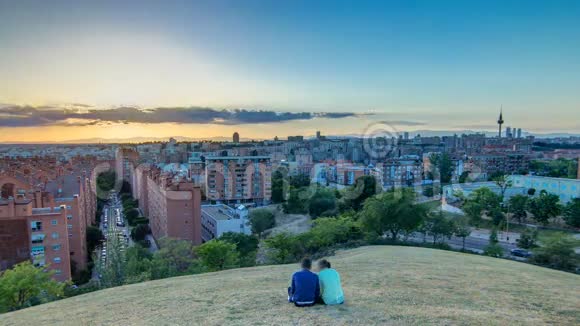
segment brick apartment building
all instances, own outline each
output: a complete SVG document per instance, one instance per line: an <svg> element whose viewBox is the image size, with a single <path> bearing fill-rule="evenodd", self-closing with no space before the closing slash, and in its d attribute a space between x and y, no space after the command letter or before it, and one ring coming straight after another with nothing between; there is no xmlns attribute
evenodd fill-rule
<svg viewBox="0 0 580 326"><path fill-rule="evenodd" d="M146 164L136 167L134 175L133 195L139 202L139 206L142 211L149 219L152 234L156 240L166 237L187 240L195 244L201 244L201 189L193 183L186 180L185 176L167 172L163 172L160 168Z"/></svg>
<svg viewBox="0 0 580 326"><path fill-rule="evenodd" d="M59 281L66 281L71 279L71 269L69 253L69 231L67 227L67 216L68 212L65 205L49 208L34 208L32 199L0 199L0 271L19 263L30 259L35 266L45 266L55 272L54 278Z"/></svg>
<svg viewBox="0 0 580 326"><path fill-rule="evenodd" d="M237 203L254 202L260 204L268 204L271 198L271 161L269 156L209 156L205 158L206 168L206 178L205 187L208 200L213 201L218 201L230 204Z"/></svg>
<svg viewBox="0 0 580 326"><path fill-rule="evenodd" d="M28 238L35 236L34 245L27 258L34 258L41 251L40 247L44 247L45 252L51 252L49 235L45 233L45 238L41 241L37 234L25 233L13 233L16 222L5 222L36 218L43 218L45 228L58 226L63 228L59 230L60 248L58 253L61 266L67 269L59 268L59 279L70 276L74 273L87 268L88 256L86 245L86 228L94 221L96 209L96 198L93 174L84 172L90 170L90 166L78 161L64 163L58 163L54 161L34 159L30 162L26 160L19 160L12 162L0 161L0 200L6 208L0 218L6 225L10 224L16 243L26 234ZM56 212L66 212L64 221L57 221L54 226L51 216ZM12 263L7 262L1 268L11 267ZM11 203L15 204L15 209L10 208ZM6 233L2 241L7 242Z"/></svg>

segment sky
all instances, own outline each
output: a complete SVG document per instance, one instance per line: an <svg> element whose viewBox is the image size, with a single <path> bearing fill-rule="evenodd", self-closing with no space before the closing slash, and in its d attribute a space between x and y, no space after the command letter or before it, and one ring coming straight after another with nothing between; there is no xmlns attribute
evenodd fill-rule
<svg viewBox="0 0 580 326"><path fill-rule="evenodd" d="M312 135L319 129L323 134L363 134L379 124L398 132L425 130L495 130L499 108L503 107L505 124L536 133L564 132L580 134L580 1L311 1L18 1L0 0L0 142L113 138L182 136L196 138L228 136L237 130L243 138L271 138L297 134Z"/></svg>

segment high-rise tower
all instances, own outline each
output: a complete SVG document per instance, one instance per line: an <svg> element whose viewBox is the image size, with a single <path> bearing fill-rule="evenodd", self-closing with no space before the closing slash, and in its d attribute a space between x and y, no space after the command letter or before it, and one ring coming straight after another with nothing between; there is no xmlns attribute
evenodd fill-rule
<svg viewBox="0 0 580 326"><path fill-rule="evenodd" d="M502 108L500 108L500 113L499 118L497 122L499 126L499 130L498 137L501 138L502 132L502 125L504 122L502 114Z"/></svg>

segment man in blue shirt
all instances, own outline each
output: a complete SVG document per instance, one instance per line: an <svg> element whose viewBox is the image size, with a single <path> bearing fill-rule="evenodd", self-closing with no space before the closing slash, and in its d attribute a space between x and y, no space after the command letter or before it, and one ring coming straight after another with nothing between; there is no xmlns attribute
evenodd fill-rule
<svg viewBox="0 0 580 326"><path fill-rule="evenodd" d="M304 258L301 262L301 270L292 274L291 285L288 289L288 301L293 303L297 306L301 307L314 305L317 299L320 295L320 288L318 276L310 270L312 266L312 261L308 258Z"/></svg>

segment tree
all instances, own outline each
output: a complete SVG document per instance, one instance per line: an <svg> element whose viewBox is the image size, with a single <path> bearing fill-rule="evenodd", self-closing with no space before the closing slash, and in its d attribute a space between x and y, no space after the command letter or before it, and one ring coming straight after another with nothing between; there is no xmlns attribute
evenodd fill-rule
<svg viewBox="0 0 580 326"><path fill-rule="evenodd" d="M145 240L146 236L150 233L150 229L149 225L145 224L140 224L131 230L131 237L135 242L139 242L140 241Z"/></svg>
<svg viewBox="0 0 580 326"><path fill-rule="evenodd" d="M390 232L392 240L396 240L401 231L409 233L415 230L420 226L422 221L427 217L427 208L423 205L415 204L415 195L413 189L402 189L395 192L391 191L379 194L366 200L360 215L360 220L364 230L379 237L383 236L385 232Z"/></svg>
<svg viewBox="0 0 580 326"><path fill-rule="evenodd" d="M564 219L568 225L573 227L580 228L580 198L574 198L567 204L564 210Z"/></svg>
<svg viewBox="0 0 580 326"><path fill-rule="evenodd" d="M379 192L379 188L375 178L373 176L365 175L357 178L355 184L347 190L347 194L345 196L349 206L355 211L359 211L362 207L363 203L369 198L375 195Z"/></svg>
<svg viewBox="0 0 580 326"><path fill-rule="evenodd" d="M505 195L505 193L509 187L510 188L513 184L514 183L510 180L509 176L504 174L493 179L495 183L500 189L501 201L503 202Z"/></svg>
<svg viewBox="0 0 580 326"><path fill-rule="evenodd" d="M467 237L471 234L472 230L467 219L465 218L458 218L455 223L455 227L454 232L455 236L462 238L462 250L465 250L465 245L466 237Z"/></svg>
<svg viewBox="0 0 580 326"><path fill-rule="evenodd" d="M469 200L464 203L462 209L466 215L467 216L468 216L470 220L473 225L478 226L481 222L482 218L481 217L483 209L482 205L481 204L471 200Z"/></svg>
<svg viewBox="0 0 580 326"><path fill-rule="evenodd" d="M17 310L31 305L31 301L35 300L42 302L50 301L56 298L61 298L64 294L64 289L67 284L57 282L52 279L53 272L45 272L43 267L34 267L31 262L27 261L16 265L12 268L4 271L0 274L0 312Z"/></svg>
<svg viewBox="0 0 580 326"><path fill-rule="evenodd" d="M469 171L464 171L459 177L459 183L464 183L468 181L469 173Z"/></svg>
<svg viewBox="0 0 580 326"><path fill-rule="evenodd" d="M202 265L206 267L210 271L218 271L223 269L236 267L238 263L238 253L236 250L236 245L229 242L213 239L196 248L196 252L201 260Z"/></svg>
<svg viewBox="0 0 580 326"><path fill-rule="evenodd" d="M265 247L268 249L267 254L269 258L272 262L280 264L294 262L303 257L305 253L305 249L297 236L287 233L279 233L265 240Z"/></svg>
<svg viewBox="0 0 580 326"><path fill-rule="evenodd" d="M154 253L152 261L152 279L159 279L196 273L200 271L197 261L197 257L194 251L194 247L192 243L188 241L169 238L163 238L159 241L160 249Z"/></svg>
<svg viewBox="0 0 580 326"><path fill-rule="evenodd" d="M253 266L256 264L256 254L258 249L259 239L254 235L247 235L242 233L232 232L227 232L222 234L219 240L227 242L235 245L236 249L239 254L240 265L244 267Z"/></svg>
<svg viewBox="0 0 580 326"><path fill-rule="evenodd" d="M289 196L283 207L285 213L296 214L303 214L307 212L308 194L308 188L290 188Z"/></svg>
<svg viewBox="0 0 580 326"><path fill-rule="evenodd" d="M489 238L489 243L484 249L484 255L485 255L498 258L503 256L503 248L499 245L497 229L493 228L491 231Z"/></svg>
<svg viewBox="0 0 580 326"><path fill-rule="evenodd" d="M116 173L113 171L106 171L98 174L97 179L96 185L97 195L98 198L108 198L110 191L114 189L116 180Z"/></svg>
<svg viewBox="0 0 580 326"><path fill-rule="evenodd" d="M249 218L251 225L253 233L258 234L259 237L261 237L264 231L271 228L275 226L275 219L274 215L270 210L264 209L255 209L250 211Z"/></svg>
<svg viewBox="0 0 580 326"><path fill-rule="evenodd" d="M575 240L572 236L561 233L548 238L543 241L541 246L533 250L534 255L532 256L532 260L536 263L554 268L565 270L573 270L578 264L578 256L574 250L578 245L578 240Z"/></svg>
<svg viewBox="0 0 580 326"><path fill-rule="evenodd" d="M337 211L337 201L335 196L333 192L327 189L323 188L318 188L309 200L308 205L309 214L310 214L312 218L316 218L320 216L329 216L336 215Z"/></svg>
<svg viewBox="0 0 580 326"><path fill-rule="evenodd" d="M454 230L454 226L453 222L445 217L441 212L437 212L429 215L427 219L429 220L427 233L433 237L433 244L437 243L444 238L450 238L453 234Z"/></svg>
<svg viewBox="0 0 580 326"><path fill-rule="evenodd" d="M486 187L475 189L464 202L463 210L470 218L473 224L477 226L481 220L481 214L485 212L486 213L493 218L497 218L501 212L501 197L488 188Z"/></svg>
<svg viewBox="0 0 580 326"><path fill-rule="evenodd" d="M434 193L434 190L432 185L428 185L424 187L422 192L424 196L429 197L433 197Z"/></svg>
<svg viewBox="0 0 580 326"><path fill-rule="evenodd" d="M102 287L113 287L125 284L126 278L126 265L125 252L120 249L124 246L114 232L110 231L107 238L107 257L105 265L96 263L95 267L100 277L100 282ZM98 259L93 259L93 261L98 262Z"/></svg>
<svg viewBox="0 0 580 326"><path fill-rule="evenodd" d="M445 184L450 183L453 173L454 168L453 167L453 163L448 153L432 153L429 159L433 167L431 173L435 176L438 174L440 178L440 183ZM438 172L433 170L433 168L437 168Z"/></svg>
<svg viewBox="0 0 580 326"><path fill-rule="evenodd" d="M541 191L539 196L532 199L530 203L530 211L533 215L536 221L545 225L547 225L550 219L559 215L561 211L561 207L559 203L559 197L554 194L550 194L544 191Z"/></svg>
<svg viewBox="0 0 580 326"><path fill-rule="evenodd" d="M538 233L537 229L531 230L533 229L527 228L522 232L520 234L520 238L516 240L517 242L518 247L525 249L531 249L537 247L537 241Z"/></svg>
<svg viewBox="0 0 580 326"><path fill-rule="evenodd" d="M527 210L529 202L529 197L521 194L517 194L509 198L508 203L508 209L513 215L513 217L517 219L520 224L526 219L527 215Z"/></svg>
<svg viewBox="0 0 580 326"><path fill-rule="evenodd" d="M125 256L127 261L126 268L126 283L128 284L142 282L147 281L152 279L151 271L152 267L152 255L147 249L140 246L133 246L128 248Z"/></svg>
<svg viewBox="0 0 580 326"><path fill-rule="evenodd" d="M101 242L101 241L105 239L103 234L101 230L97 227L92 226L88 226L86 230L86 236L87 250L90 255L95 249Z"/></svg>
<svg viewBox="0 0 580 326"><path fill-rule="evenodd" d="M126 218L130 221L138 217L139 217L139 211L137 209L133 208L128 210L124 212Z"/></svg>
<svg viewBox="0 0 580 326"><path fill-rule="evenodd" d="M492 244L497 244L499 242L498 239L498 233L496 228L493 228L490 233L489 238L489 243Z"/></svg>
<svg viewBox="0 0 580 326"><path fill-rule="evenodd" d="M120 191L120 193L131 194L132 192L131 184L128 181L124 180L123 179L122 185Z"/></svg>
<svg viewBox="0 0 580 326"><path fill-rule="evenodd" d="M297 174L299 175L291 176L289 178L289 185L292 187L297 188L308 187L310 184L310 179L309 175L303 174Z"/></svg>
<svg viewBox="0 0 580 326"><path fill-rule="evenodd" d="M271 198L274 203L281 203L285 201L286 188L287 188L283 172L278 169L273 173L271 178L272 186L272 194Z"/></svg>
<svg viewBox="0 0 580 326"><path fill-rule="evenodd" d="M314 221L312 229L304 234L304 238L305 246L309 252L315 253L318 250L330 247L336 244L345 243L351 240L361 239L363 236L359 223L356 222L353 216L347 215L346 214L338 217L321 217Z"/></svg>
<svg viewBox="0 0 580 326"><path fill-rule="evenodd" d="M536 191L536 189L534 188L530 188L527 190L527 194L530 196L534 196Z"/></svg>

